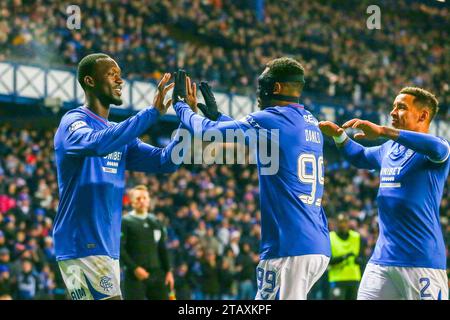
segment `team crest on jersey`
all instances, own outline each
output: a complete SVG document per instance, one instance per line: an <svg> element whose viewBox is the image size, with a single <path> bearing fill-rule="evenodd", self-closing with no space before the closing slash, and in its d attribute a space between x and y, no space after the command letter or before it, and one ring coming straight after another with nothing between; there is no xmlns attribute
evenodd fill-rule
<svg viewBox="0 0 450 320"><path fill-rule="evenodd" d="M71 124L69 128L69 132L71 133L79 129L80 128L87 126L87 123L83 121L77 121L72 124Z"/></svg>
<svg viewBox="0 0 450 320"><path fill-rule="evenodd" d="M100 287L101 287L107 292L111 289L113 288L112 278L111 278L107 276L103 276L100 280Z"/></svg>
<svg viewBox="0 0 450 320"><path fill-rule="evenodd" d="M405 153L405 158L408 159L413 155L414 151L410 149L408 149Z"/></svg>

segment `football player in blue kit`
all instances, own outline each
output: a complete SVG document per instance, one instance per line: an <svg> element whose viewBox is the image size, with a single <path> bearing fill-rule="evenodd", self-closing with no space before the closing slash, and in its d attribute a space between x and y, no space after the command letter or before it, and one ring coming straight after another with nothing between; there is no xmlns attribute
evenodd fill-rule
<svg viewBox="0 0 450 320"><path fill-rule="evenodd" d="M448 300L448 279L446 271L446 250L440 223L439 208L450 165L449 157L450 151L448 140L428 134L431 121L438 110L438 102L435 96L424 89L413 87L406 87L401 90L395 99L391 113L392 127L380 126L365 120L353 119L347 122L341 127L329 121L320 122L319 126L324 134L332 137L346 159L356 167L379 170L380 174L380 184L377 198L379 219L379 236L372 256L363 274L358 293L359 300L421 299L438 299ZM347 128L359 129L363 131L355 134L355 139L367 139L388 138L387 142L379 146L365 147L348 138L344 130Z"/></svg>
<svg viewBox="0 0 450 320"><path fill-rule="evenodd" d="M262 140L267 138L277 142L275 147L279 153L279 161L277 170L266 172L258 151L257 161L259 180L262 236L260 248L260 262L257 268L257 291L256 299L306 299L309 291L316 281L322 276L328 265L331 253L327 221L321 202L324 187L323 148L323 138L316 118L298 102L304 85L304 69L300 63L290 58L280 58L270 61L259 78L258 103L260 110L252 113L243 119L237 121L218 112L217 105L210 89L205 82L199 86L207 104L198 106L208 118L198 115L195 106L195 85L191 86L189 77L185 80L185 74L182 70L177 73L173 95L174 108L183 125L195 134L215 131L225 135L226 131L233 130L245 133L255 132L258 142L258 149Z"/></svg>
<svg viewBox="0 0 450 320"><path fill-rule="evenodd" d="M180 139L178 135L164 148L158 148L145 143L138 138L166 112L171 102L164 103L164 96L174 85L166 85L172 75L166 73L159 84L152 106L119 123L107 121L111 105L122 105L121 97L123 81L121 77L121 69L112 58L105 54L92 54L83 58L78 65L78 80L85 93L86 101L85 105L69 111L63 116L54 138L55 157L57 170L60 201L54 225L53 233L56 256L64 281L72 299L80 300L91 299L121 299L119 259L123 192L125 188L125 169L150 173L168 173L177 170L177 165L172 162L171 151Z"/></svg>

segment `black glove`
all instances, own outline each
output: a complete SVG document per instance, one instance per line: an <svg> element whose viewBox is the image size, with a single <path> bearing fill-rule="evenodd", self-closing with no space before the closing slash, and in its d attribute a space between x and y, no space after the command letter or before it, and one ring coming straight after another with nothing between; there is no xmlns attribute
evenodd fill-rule
<svg viewBox="0 0 450 320"><path fill-rule="evenodd" d="M221 114L218 110L218 107L214 96L210 86L209 86L207 82L202 81L200 84L200 90L204 98L205 102L205 104L201 103L197 103L197 106L208 119L215 121L221 116Z"/></svg>
<svg viewBox="0 0 450 320"><path fill-rule="evenodd" d="M186 74L185 70L181 69L180 69L175 73L174 74L174 82L175 84L173 89L172 98L172 103L174 104L180 101L186 102Z"/></svg>

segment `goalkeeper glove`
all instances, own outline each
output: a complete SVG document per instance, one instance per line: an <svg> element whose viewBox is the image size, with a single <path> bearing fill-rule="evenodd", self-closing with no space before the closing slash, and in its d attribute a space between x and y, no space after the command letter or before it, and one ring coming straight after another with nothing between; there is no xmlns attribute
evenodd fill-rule
<svg viewBox="0 0 450 320"><path fill-rule="evenodd" d="M215 121L221 116L221 114L218 110L218 107L213 93L210 86L209 86L207 82L202 81L200 85L200 90L204 98L205 102L205 104L201 103L198 103L197 106L208 119Z"/></svg>
<svg viewBox="0 0 450 320"><path fill-rule="evenodd" d="M186 94L187 96L186 89L186 74L185 70L180 69L175 73L174 74L174 82L175 84L173 89L172 98L172 103L174 104L180 101L186 102Z"/></svg>

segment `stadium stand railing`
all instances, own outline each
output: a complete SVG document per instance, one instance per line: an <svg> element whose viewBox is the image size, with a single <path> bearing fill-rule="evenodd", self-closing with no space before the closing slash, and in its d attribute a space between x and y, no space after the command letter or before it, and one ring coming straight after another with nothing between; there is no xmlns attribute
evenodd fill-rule
<svg viewBox="0 0 450 320"><path fill-rule="evenodd" d="M71 68L45 68L33 65L29 65L12 62L0 62L0 101L15 103L37 102L42 101L46 106L70 109L83 104L83 91L76 78L76 72ZM150 81L124 80L123 101L123 105L114 107L112 111L123 115L130 114L144 108L152 103L157 84ZM222 112L227 113L237 120L258 109L255 97L215 92L216 99ZM336 117L336 109L346 107L332 100L324 103L316 103L316 109L320 111L323 119L335 121ZM447 121L438 119L431 125L431 133L450 139L450 126ZM387 112L379 115L381 124L389 125L389 115ZM176 116L174 111L171 107L168 112L168 116ZM201 94L198 101L202 100Z"/></svg>

